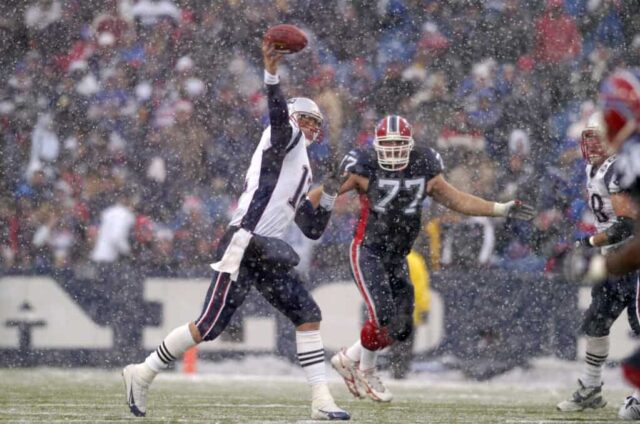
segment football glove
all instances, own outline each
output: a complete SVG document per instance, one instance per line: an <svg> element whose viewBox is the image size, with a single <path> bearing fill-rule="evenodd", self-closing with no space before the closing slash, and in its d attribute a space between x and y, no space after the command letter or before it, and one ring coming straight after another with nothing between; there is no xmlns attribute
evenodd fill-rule
<svg viewBox="0 0 640 424"><path fill-rule="evenodd" d="M605 257L596 252L594 255L594 250L583 247L579 247L570 251L565 258L563 264L563 272L564 276L568 281L578 283L595 284L604 280L607 275Z"/></svg>
<svg viewBox="0 0 640 424"><path fill-rule="evenodd" d="M333 168L326 179L323 182L323 192L330 196L334 197L338 195L340 188L346 179L348 174L343 170L342 163L339 159L337 159L336 155L332 155Z"/></svg>
<svg viewBox="0 0 640 424"><path fill-rule="evenodd" d="M534 208L530 205L526 204L519 200L514 200L504 203L494 203L494 211L496 216L500 216L517 219L524 220L531 220L536 216L536 212Z"/></svg>

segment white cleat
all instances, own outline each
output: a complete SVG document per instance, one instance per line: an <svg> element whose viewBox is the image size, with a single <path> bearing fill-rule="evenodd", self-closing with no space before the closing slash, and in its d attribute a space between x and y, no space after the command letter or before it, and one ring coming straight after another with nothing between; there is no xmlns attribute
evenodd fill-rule
<svg viewBox="0 0 640 424"><path fill-rule="evenodd" d="M135 364L130 364L123 369L122 374L124 380L126 397L127 403L132 414L138 417L144 417L146 414L146 398L149 385L142 380L138 375L138 372Z"/></svg>
<svg viewBox="0 0 640 424"><path fill-rule="evenodd" d="M350 420L350 414L337 406L326 384L320 384L312 387L312 392L311 418L315 420Z"/></svg>
<svg viewBox="0 0 640 424"><path fill-rule="evenodd" d="M623 404L618 411L618 415L620 419L627 420L640 420L640 401L632 396L628 396Z"/></svg>
<svg viewBox="0 0 640 424"><path fill-rule="evenodd" d="M393 394L385 386L376 372L376 368L374 367L368 370L362 370L358 369L356 373L356 379L359 385L363 387L367 395L373 400L379 402L390 402L393 398Z"/></svg>
<svg viewBox="0 0 640 424"><path fill-rule="evenodd" d="M564 412L571 412L582 411L586 409L596 409L603 408L607 403L602 396L602 384L595 386L585 386L579 378L578 380L579 386L570 399L560 402L557 406L557 410Z"/></svg>
<svg viewBox="0 0 640 424"><path fill-rule="evenodd" d="M343 349L331 357L331 365L340 375L343 379L350 393L355 397L361 399L365 399L364 391L361 387L359 390L357 379L356 381L356 374L358 367L358 362L352 360L348 357Z"/></svg>

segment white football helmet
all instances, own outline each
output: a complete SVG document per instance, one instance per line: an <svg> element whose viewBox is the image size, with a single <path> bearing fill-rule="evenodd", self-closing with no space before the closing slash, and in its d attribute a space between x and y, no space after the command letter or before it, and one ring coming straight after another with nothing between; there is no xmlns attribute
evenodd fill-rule
<svg viewBox="0 0 640 424"><path fill-rule="evenodd" d="M303 97L295 97L290 99L287 101L288 107L288 112L291 120L292 120L298 125L305 135L309 142L315 141L320 131L324 118L317 104L311 99ZM310 118L318 125L308 126L300 125L299 119L302 117Z"/></svg>
<svg viewBox="0 0 640 424"><path fill-rule="evenodd" d="M585 128L582 132L580 145L583 157L587 163L592 165L599 164L612 154L612 153L603 142L603 130L602 132L603 114L599 111L595 111L588 119Z"/></svg>
<svg viewBox="0 0 640 424"><path fill-rule="evenodd" d="M411 150L414 148L414 140L412 136L412 127L405 118L397 115L388 115L378 122L375 129L375 137L373 142L373 146L377 154L378 164L382 169L390 171L398 171L407 167L409 163Z"/></svg>

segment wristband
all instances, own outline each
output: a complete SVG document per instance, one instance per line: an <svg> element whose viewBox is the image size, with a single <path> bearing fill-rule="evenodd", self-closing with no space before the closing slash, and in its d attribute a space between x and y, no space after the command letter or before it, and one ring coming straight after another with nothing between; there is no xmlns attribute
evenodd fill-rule
<svg viewBox="0 0 640 424"><path fill-rule="evenodd" d="M333 207L337 197L337 195L333 195L333 196L323 191L319 202L319 206L324 208L325 210L330 211L331 211Z"/></svg>
<svg viewBox="0 0 640 424"><path fill-rule="evenodd" d="M280 82L278 74L274 75L270 73L265 69L264 72L264 80L265 84L270 85L275 85L279 83Z"/></svg>
<svg viewBox="0 0 640 424"><path fill-rule="evenodd" d="M504 203L494 202L493 209L493 216L495 216L506 217L509 209L509 205L508 203Z"/></svg>

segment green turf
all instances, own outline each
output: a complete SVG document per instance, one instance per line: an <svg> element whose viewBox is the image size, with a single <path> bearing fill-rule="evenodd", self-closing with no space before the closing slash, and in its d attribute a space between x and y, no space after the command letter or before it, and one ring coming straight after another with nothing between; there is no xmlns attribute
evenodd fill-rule
<svg viewBox="0 0 640 424"><path fill-rule="evenodd" d="M148 406L148 415L146 419L132 418L125 404L123 384L117 371L46 369L12 370L0 369L0 422L41 422L90 423L113 422L252 423L280 423L309 422L309 390L301 379L294 377L262 377L205 375L191 378L169 373L158 378L151 390ZM625 394L620 388L606 392L612 404L601 410L578 413L560 413L555 411L555 404L569 393L562 390L537 389L531 390L503 385L471 383L435 383L432 376L430 382L412 381L401 384L392 382L390 386L396 396L393 402L384 405L352 399L338 380L332 380L331 387L338 404L351 412L353 423L471 423L475 424L518 423L597 423L616 422L616 409Z"/></svg>

